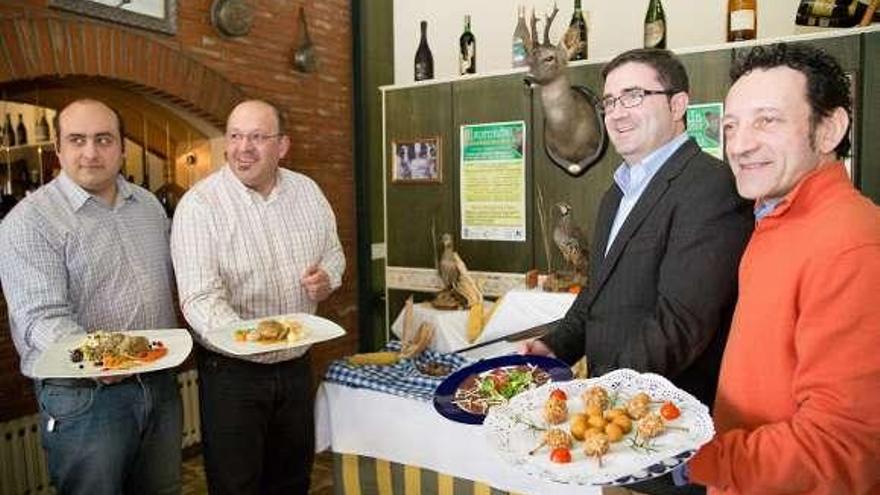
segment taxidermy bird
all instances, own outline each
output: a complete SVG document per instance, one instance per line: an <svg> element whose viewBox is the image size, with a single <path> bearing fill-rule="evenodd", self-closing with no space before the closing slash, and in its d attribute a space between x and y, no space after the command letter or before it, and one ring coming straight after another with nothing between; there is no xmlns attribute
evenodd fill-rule
<svg viewBox="0 0 880 495"><path fill-rule="evenodd" d="M437 295L432 303L435 307L449 309L463 307L469 309L467 334L469 341L473 342L482 330L482 317L483 301L482 292L478 284L470 274L464 262L455 250L453 244L452 236L446 232L441 238L443 249L439 260L438 271L445 287Z"/></svg>
<svg viewBox="0 0 880 495"><path fill-rule="evenodd" d="M585 276L587 271L589 253L587 240L585 235L581 229L575 225L572 216L572 208L568 203L560 202L555 205L559 213L559 218L553 232L553 238L563 257L575 273Z"/></svg>

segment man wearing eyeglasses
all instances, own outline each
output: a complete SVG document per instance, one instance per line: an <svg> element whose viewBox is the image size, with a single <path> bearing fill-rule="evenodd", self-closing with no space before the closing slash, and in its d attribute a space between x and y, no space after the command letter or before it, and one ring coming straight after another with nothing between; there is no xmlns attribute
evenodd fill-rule
<svg viewBox="0 0 880 495"><path fill-rule="evenodd" d="M522 346L521 352L556 356L571 364L586 355L590 375L598 376L620 367L661 374L708 405L713 404L720 360L736 297L737 266L753 225L750 206L737 195L732 173L722 162L703 152L685 133L685 115L689 100L689 81L682 63L667 50L639 49L620 54L603 68L604 86L602 105L607 133L623 161L614 174L614 182L602 199L596 224L588 289L581 292L570 310L549 335ZM693 486L676 488L668 476L656 481L635 486L638 491L650 493L687 493L702 490Z"/></svg>
<svg viewBox="0 0 880 495"><path fill-rule="evenodd" d="M209 489L212 494L307 494L313 457L313 401L307 347L240 356L221 351L205 337L208 332L234 327L240 321L294 313L314 313L318 304L340 286L345 263L331 207L315 182L303 175L278 166L291 145L279 110L266 102L253 100L236 105L228 118L226 133L226 165L194 186L181 200L174 217L171 245L182 310L198 341L199 386L204 458Z"/></svg>
<svg viewBox="0 0 880 495"><path fill-rule="evenodd" d="M56 493L75 495L121 493L180 494L182 412L176 374L171 370L95 379L46 377L47 368L38 366L38 358L62 338L97 330L110 331L173 328L178 326L173 299L173 278L168 242L168 220L160 203L150 192L124 180L119 173L124 159L124 131L120 115L106 104L92 99L79 99L64 107L55 118L56 150L62 171L57 177L22 200L5 218L0 226L0 276L9 310L12 339L21 358L21 374L34 379L40 414L42 445L46 450L50 477Z"/></svg>

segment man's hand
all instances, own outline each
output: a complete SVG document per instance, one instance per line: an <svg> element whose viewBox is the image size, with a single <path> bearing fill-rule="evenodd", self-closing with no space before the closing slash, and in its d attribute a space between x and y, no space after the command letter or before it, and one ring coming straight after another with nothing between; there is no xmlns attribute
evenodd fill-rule
<svg viewBox="0 0 880 495"><path fill-rule="evenodd" d="M520 343L518 347L518 353L522 355L535 355L551 357L555 357L555 355L551 349L541 341L537 339L532 339Z"/></svg>
<svg viewBox="0 0 880 495"><path fill-rule="evenodd" d="M301 278L300 282L307 294L310 300L317 303L322 301L328 297L332 291L328 274L316 265L312 265L306 271Z"/></svg>

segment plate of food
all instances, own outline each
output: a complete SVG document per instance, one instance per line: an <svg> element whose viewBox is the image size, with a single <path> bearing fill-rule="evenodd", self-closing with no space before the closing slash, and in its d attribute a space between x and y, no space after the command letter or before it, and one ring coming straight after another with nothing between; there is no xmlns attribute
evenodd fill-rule
<svg viewBox="0 0 880 495"><path fill-rule="evenodd" d="M447 377L437 388L434 398L434 407L443 416L454 421L469 424L481 424L489 410L496 406L507 403L510 399L523 392L540 386L546 383L564 381L572 378L571 369L563 362L554 358L532 355L507 355L479 361L471 365L460 369Z"/></svg>
<svg viewBox="0 0 880 495"><path fill-rule="evenodd" d="M296 313L242 321L207 333L208 341L220 349L235 355L246 355L287 349L310 345L345 335L345 330L333 321L306 313Z"/></svg>
<svg viewBox="0 0 880 495"><path fill-rule="evenodd" d="M548 481L570 484L608 486L632 484L665 474L686 461L704 444L714 436L714 426L707 407L685 391L679 389L662 376L623 369L592 379L547 384L519 395L506 404L491 408L483 427L489 442L503 459L530 474Z"/></svg>
<svg viewBox="0 0 880 495"><path fill-rule="evenodd" d="M192 348L192 340L188 331L184 329L156 329L158 330L106 331L96 331L85 334L77 334L66 336L53 344L39 356L35 363L33 373L38 378L93 378L149 372L178 366L186 359Z"/></svg>

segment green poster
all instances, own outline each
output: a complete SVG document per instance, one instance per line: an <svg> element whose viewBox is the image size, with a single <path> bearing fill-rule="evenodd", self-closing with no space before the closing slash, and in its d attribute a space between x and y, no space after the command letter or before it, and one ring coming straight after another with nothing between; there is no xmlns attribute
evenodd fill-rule
<svg viewBox="0 0 880 495"><path fill-rule="evenodd" d="M525 157L525 121L496 123L461 126L460 184L462 239L505 241L526 241Z"/></svg>
<svg viewBox="0 0 880 495"><path fill-rule="evenodd" d="M687 134L694 139L704 151L720 159L724 160L723 136L720 123L723 115L723 103L719 103L694 104L689 106L687 112Z"/></svg>

